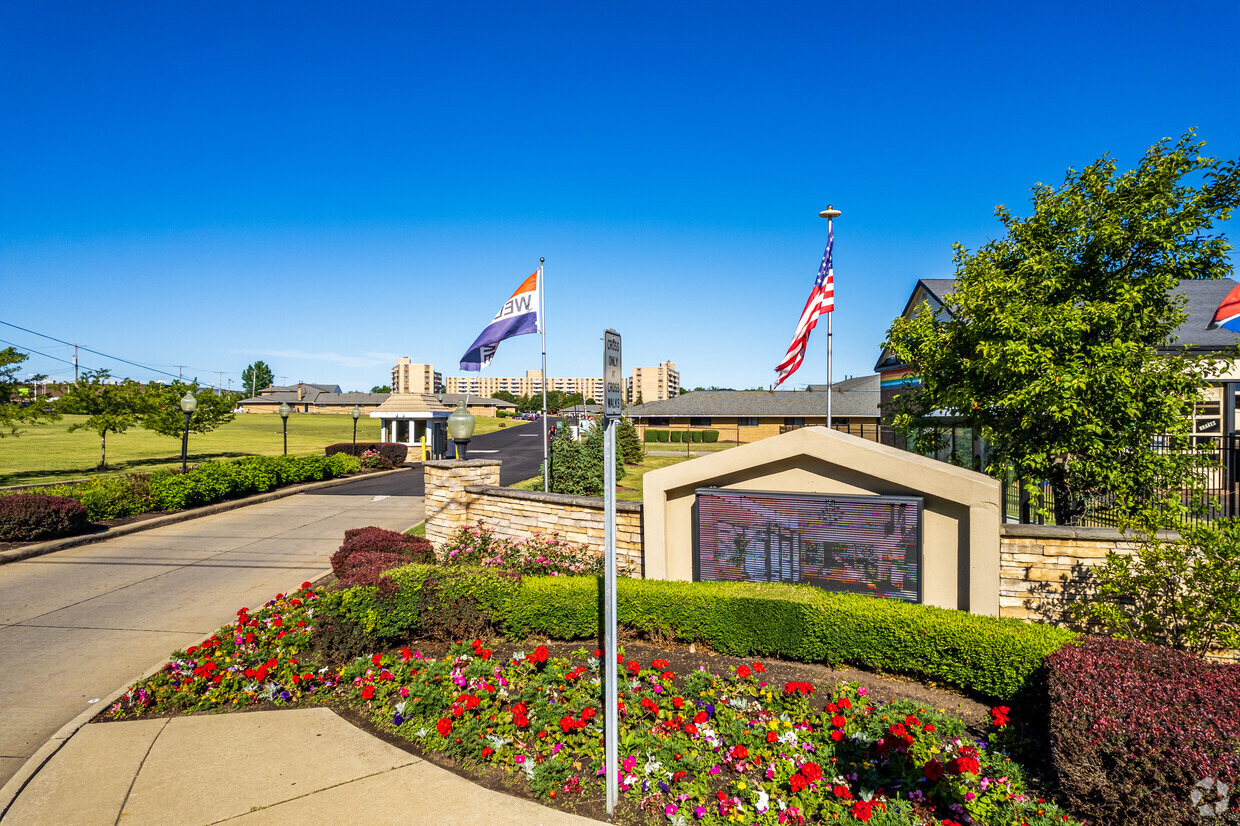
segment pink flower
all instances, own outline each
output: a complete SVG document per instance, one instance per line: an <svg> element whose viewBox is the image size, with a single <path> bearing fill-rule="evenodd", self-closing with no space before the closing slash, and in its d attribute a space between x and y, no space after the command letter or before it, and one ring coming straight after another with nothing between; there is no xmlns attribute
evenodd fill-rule
<svg viewBox="0 0 1240 826"><path fill-rule="evenodd" d="M677 813L679 807L675 804L668 804L665 808L665 813L667 817L671 817Z"/></svg>

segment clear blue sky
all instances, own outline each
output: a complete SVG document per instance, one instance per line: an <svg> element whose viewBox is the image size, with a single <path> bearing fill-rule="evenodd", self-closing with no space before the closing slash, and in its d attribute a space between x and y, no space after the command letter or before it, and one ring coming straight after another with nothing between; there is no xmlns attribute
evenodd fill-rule
<svg viewBox="0 0 1240 826"><path fill-rule="evenodd" d="M350 391L385 383L398 355L455 375L461 354L542 256L547 258L548 371L559 376L601 375L601 331L612 326L623 334L625 369L674 360L686 385L765 386L772 381L816 272L827 230L817 213L830 202L845 213L836 223L835 376L871 373L883 335L919 277L950 277L953 241L974 248L1000 232L995 204L1028 214L1028 189L1109 152L1130 167L1150 144L1195 126L1217 156L1240 158L1240 2L1202 2L1180 12L1164 3L487 3L116 3L11 0L0 5L0 320L155 368L141 369L83 352L80 363L145 380L168 372L238 386L242 367L261 357L282 381L332 382ZM511 375L539 367L538 338L505 341L485 375ZM806 363L786 387L825 381L825 324L814 334ZM0 324L1 340L68 360L72 348ZM71 376L69 365L33 355L25 371Z"/></svg>

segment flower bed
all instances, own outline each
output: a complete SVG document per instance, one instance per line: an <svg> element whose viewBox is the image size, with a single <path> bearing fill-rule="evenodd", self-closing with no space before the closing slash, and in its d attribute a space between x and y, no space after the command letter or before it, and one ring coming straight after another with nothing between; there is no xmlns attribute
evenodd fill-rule
<svg viewBox="0 0 1240 826"><path fill-rule="evenodd" d="M995 731L987 741L971 738L959 720L903 701L877 706L857 683L842 683L825 692L808 682L767 683L762 662L738 667L725 677L702 670L678 677L663 658L645 664L621 658L619 782L623 798L649 817L677 823L855 823L918 824L1015 823L1040 824L1072 822L1063 812L1029 795L1021 767L994 745L1007 722L1007 707L994 709ZM397 654L359 658L342 671L341 684L382 723L428 750L443 752L464 763L494 768L520 779L538 799L570 802L602 795L604 778L599 650L555 658L543 645L499 663L479 639L432 660L406 647Z"/></svg>
<svg viewBox="0 0 1240 826"><path fill-rule="evenodd" d="M581 544L561 540L555 531L548 533L536 532L529 539L517 540L498 537L480 523L476 526L461 527L438 551L445 565L473 565L525 576L556 576L577 575L602 576L604 572L604 560L602 552Z"/></svg>

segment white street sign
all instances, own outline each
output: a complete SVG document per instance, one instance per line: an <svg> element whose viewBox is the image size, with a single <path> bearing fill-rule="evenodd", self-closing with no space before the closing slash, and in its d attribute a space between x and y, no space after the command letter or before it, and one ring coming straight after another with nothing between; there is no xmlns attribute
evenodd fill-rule
<svg viewBox="0 0 1240 826"><path fill-rule="evenodd" d="M604 332L604 410L604 416L620 416L622 411L622 400L624 384L621 365L621 339L620 334L613 330L609 329Z"/></svg>

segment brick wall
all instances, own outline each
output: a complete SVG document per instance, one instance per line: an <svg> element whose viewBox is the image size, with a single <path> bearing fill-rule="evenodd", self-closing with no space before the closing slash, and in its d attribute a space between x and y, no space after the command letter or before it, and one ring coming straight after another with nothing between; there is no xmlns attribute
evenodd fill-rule
<svg viewBox="0 0 1240 826"><path fill-rule="evenodd" d="M585 544L602 552L604 541L604 501L599 498L527 491L498 487L500 461L490 460L425 462L426 537L435 545L442 544L462 526L481 523L496 535L514 539L528 538L536 532L549 533L555 531L564 541ZM618 567L632 576L642 576L642 505L637 502L616 502L616 546Z"/></svg>

